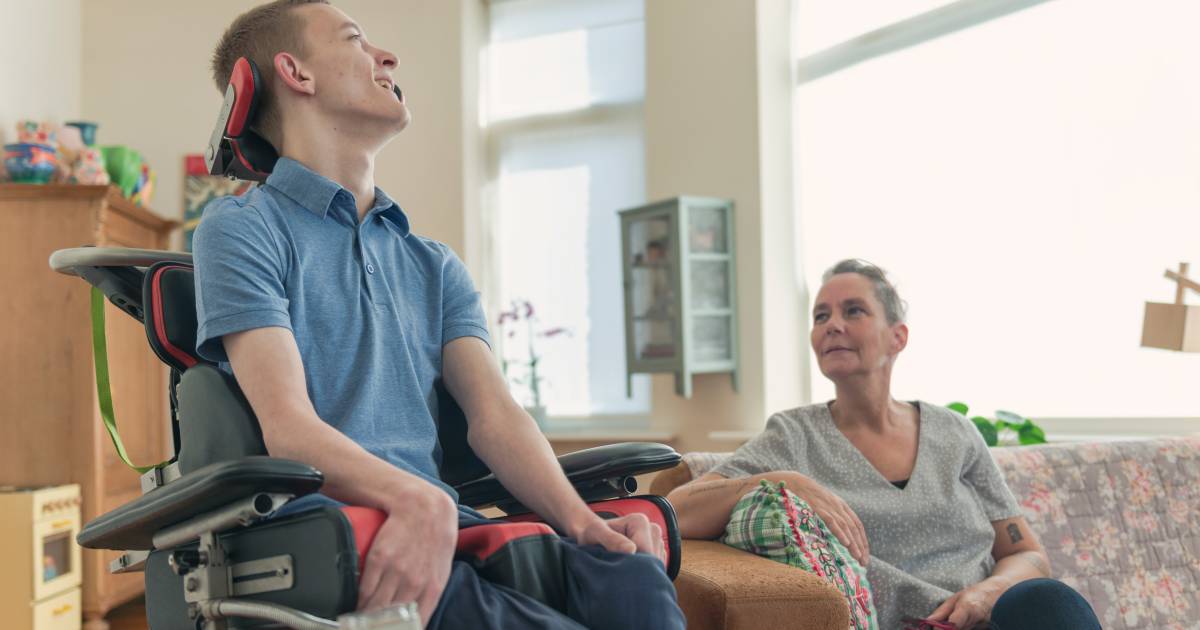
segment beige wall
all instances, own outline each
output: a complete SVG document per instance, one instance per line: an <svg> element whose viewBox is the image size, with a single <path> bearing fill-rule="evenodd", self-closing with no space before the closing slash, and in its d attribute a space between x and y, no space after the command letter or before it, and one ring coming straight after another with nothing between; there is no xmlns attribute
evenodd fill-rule
<svg viewBox="0 0 1200 630"><path fill-rule="evenodd" d="M253 3L242 0L210 0L206 2L153 2L145 0L90 0L83 3L82 106L84 116L100 122L99 139L103 144L126 144L142 152L157 172L157 187L152 206L157 213L177 219L182 214L183 155L203 152L222 99L210 77L209 62L215 43L231 21ZM400 62L396 77L413 112L413 124L378 156L376 180L409 214L416 231L447 243L466 257L465 209L473 200L478 181L467 176L480 170L467 162L478 158L477 42L462 33L478 33L484 10L480 0L406 0L391 2L368 0L338 0L337 6L363 25L370 40L398 54Z"/></svg>
<svg viewBox="0 0 1200 630"><path fill-rule="evenodd" d="M0 0L0 86L0 142L16 142L14 124L21 119L47 120L57 123L78 119L81 108L81 0Z"/></svg>
<svg viewBox="0 0 1200 630"><path fill-rule="evenodd" d="M722 0L655 0L646 2L646 132L647 196L653 200L684 194L730 197L736 202L737 287L740 327L741 388L735 394L726 375L696 375L691 400L676 396L671 375L653 376L653 427L677 433L683 450L729 449L732 445L710 442L710 430L755 430L762 427L768 413L807 401L803 301L793 261L794 243L791 140L790 4L785 0L726 1Z"/></svg>

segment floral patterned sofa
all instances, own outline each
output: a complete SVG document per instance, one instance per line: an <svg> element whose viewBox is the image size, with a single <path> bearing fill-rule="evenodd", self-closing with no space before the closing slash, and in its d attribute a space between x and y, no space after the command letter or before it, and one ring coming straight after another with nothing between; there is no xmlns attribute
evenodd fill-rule
<svg viewBox="0 0 1200 630"><path fill-rule="evenodd" d="M1049 554L1054 576L1077 589L1092 605L1107 630L1194 630L1200 627L1200 435L1191 437L1113 442L1061 443L1040 446L992 449L993 456ZM735 602L746 576L764 570L758 563L752 571L727 565L762 560L725 553L713 558L689 557L686 544L714 546L707 541L686 541L679 587L681 604L691 623L708 628L759 627L750 617L770 616L775 607L763 599L772 596L791 627L804 618L839 619L834 624L843 627L840 616L824 610L801 615L795 609L837 601L836 592L821 593L803 576L785 589L779 575L772 579L775 590L769 595L760 590L746 619L734 620ZM651 491L665 495L672 488L705 473L725 457L726 453L689 453L678 468L663 472L654 481ZM787 588L791 588L808 602L785 601ZM713 601L727 601L715 615ZM705 591L692 596L693 581ZM833 627L828 620L817 625Z"/></svg>
<svg viewBox="0 0 1200 630"><path fill-rule="evenodd" d="M993 449L994 457L1048 553L1055 577L1077 589L1093 606L1103 626L1110 630L1142 629L1183 630L1200 628L1200 436L1154 440L1071 444Z"/></svg>

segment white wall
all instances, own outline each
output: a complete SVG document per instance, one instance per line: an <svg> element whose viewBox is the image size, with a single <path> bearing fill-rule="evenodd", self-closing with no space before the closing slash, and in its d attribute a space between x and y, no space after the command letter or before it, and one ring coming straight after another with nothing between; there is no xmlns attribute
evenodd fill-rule
<svg viewBox="0 0 1200 630"><path fill-rule="evenodd" d="M81 107L81 0L0 0L0 50L0 142L16 142L15 123L23 119L46 120L57 123L79 118Z"/></svg>
<svg viewBox="0 0 1200 630"><path fill-rule="evenodd" d="M215 44L231 21L252 4L241 0L212 0L204 3L133 0L108 0L83 3L82 104L84 116L100 122L99 141L105 144L126 144L142 152L157 172L157 188L151 205L158 214L178 219L182 212L183 159L187 153L203 153L222 99L210 76L210 59ZM465 208L474 201L478 186L471 161L478 160L477 40L463 33L480 33L484 9L480 0L407 0L387 3L368 0L340 0L336 5L361 24L372 42L398 54L399 67L395 74L413 113L413 124L378 156L376 181L407 211L417 232L445 242L466 256ZM55 83L44 79L38 85L43 90Z"/></svg>

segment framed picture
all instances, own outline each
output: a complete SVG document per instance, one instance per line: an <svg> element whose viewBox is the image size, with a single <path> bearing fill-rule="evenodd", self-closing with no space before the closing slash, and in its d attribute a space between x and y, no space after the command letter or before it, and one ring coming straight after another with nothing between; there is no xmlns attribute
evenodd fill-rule
<svg viewBox="0 0 1200 630"><path fill-rule="evenodd" d="M193 154L185 156L184 207L183 218L183 243L184 251L192 252L192 235L201 218L204 207L214 198L230 195L240 196L245 193L253 186L253 182L231 179L221 176L209 175L203 155Z"/></svg>

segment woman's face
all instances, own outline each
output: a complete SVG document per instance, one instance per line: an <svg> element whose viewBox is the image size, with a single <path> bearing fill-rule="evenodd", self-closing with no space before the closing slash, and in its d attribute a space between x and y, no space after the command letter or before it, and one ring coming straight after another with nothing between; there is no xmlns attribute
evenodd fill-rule
<svg viewBox="0 0 1200 630"><path fill-rule="evenodd" d="M890 326L883 306L876 297L871 280L857 273L842 273L834 276L822 286L817 295L814 308L811 341L821 372L828 378L836 382L848 376L862 375L886 369L906 344L908 331L903 322Z"/></svg>

